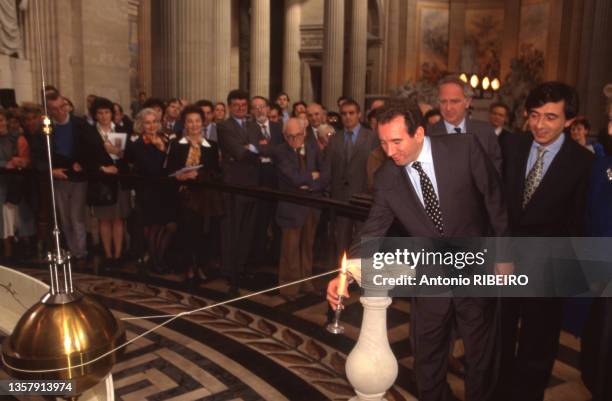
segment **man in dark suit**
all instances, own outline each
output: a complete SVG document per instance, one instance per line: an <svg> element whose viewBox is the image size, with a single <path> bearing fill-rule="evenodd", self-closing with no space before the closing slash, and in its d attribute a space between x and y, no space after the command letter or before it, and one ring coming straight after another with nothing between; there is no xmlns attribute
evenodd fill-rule
<svg viewBox="0 0 612 401"><path fill-rule="evenodd" d="M489 121L493 127L496 135L500 143L502 142L504 137L511 132L503 127L508 123L508 118L510 111L509 107L505 103L501 102L493 102L489 107Z"/></svg>
<svg viewBox="0 0 612 401"><path fill-rule="evenodd" d="M327 150L327 155L331 168L331 194L333 199L344 201L349 201L353 195L367 192L367 162L369 154L378 144L378 139L374 133L360 124L361 116L360 105L352 99L347 99L341 104L341 114L343 129L331 137ZM336 217L335 228L337 250L343 253L350 245L354 235L358 230L359 224L351 219L343 217Z"/></svg>
<svg viewBox="0 0 612 401"><path fill-rule="evenodd" d="M280 231L273 221L276 205L274 201L258 199L255 213L255 221L252 254L254 263L261 264L265 262L276 263L280 247ZM259 129L263 140L260 140L258 145L269 145L268 148L273 148L283 143L282 124L271 122L268 117L269 109L269 100L261 96L254 96L250 103L252 116L254 125ZM268 156L260 156L259 187L271 189L278 189L277 174L273 158ZM268 235L269 230L273 235Z"/></svg>
<svg viewBox="0 0 612 401"><path fill-rule="evenodd" d="M388 109L379 115L379 136L382 147L389 158L379 169L374 179L374 202L368 218L359 234L360 238L384 236L396 218L409 236L419 237L478 237L488 234L491 227L494 236L504 236L507 230L506 206L502 194L501 183L493 165L473 136L461 135L425 137L418 106L413 105L407 110ZM412 335L414 343L415 369L420 401L452 399L452 393L446 382L448 366L448 347L452 327L455 322L464 342L466 353L466 400L488 400L491 392L494 355L493 347L496 336L493 316L494 302L479 298L426 298L416 298L411 309L413 316ZM336 308L339 281L337 277L328 284L327 300ZM511 263L496 263L495 268L498 274L510 273L513 267ZM359 255L360 241L356 238L348 256L353 258ZM360 269L360 259L349 259L349 266Z"/></svg>
<svg viewBox="0 0 612 401"><path fill-rule="evenodd" d="M438 98L440 111L442 115L442 119L436 124L428 126L425 133L430 136L437 136L451 134L469 133L476 137L495 166L498 172L501 172L501 154L497 138L492 126L489 123L467 118L467 112L470 106L472 94L472 90L468 85L458 78L451 76L442 79L438 84Z"/></svg>
<svg viewBox="0 0 612 401"><path fill-rule="evenodd" d="M307 106L307 117L309 124L306 130L306 141L311 141L316 142L318 137L318 132L319 128L324 121L325 117L324 111L321 105L317 103L312 103Z"/></svg>
<svg viewBox="0 0 612 401"><path fill-rule="evenodd" d="M329 183L330 174L328 164L324 163L322 155L316 143L305 141L305 132L302 120L295 118L290 118L285 125L284 135L286 142L277 149L276 158L280 191L308 194L314 196L321 196ZM279 202L276 214L276 220L282 231L282 239L279 269L279 284L298 280L312 275L313 253L313 246L320 210L289 202ZM292 297L296 296L299 289L295 285L280 290L281 295ZM315 290L311 282L307 282L302 285L301 292L310 292Z"/></svg>
<svg viewBox="0 0 612 401"><path fill-rule="evenodd" d="M504 162L504 184L509 207L509 224L512 235L519 237L567 237L583 235L586 195L593 154L564 135L564 129L570 126L578 112L578 97L574 89L560 82L546 82L533 89L529 94L525 103L531 135L510 134L505 137L502 143ZM553 364L557 353L563 310L563 297L585 290L585 284L578 265L567 264L571 254L563 261L557 258L533 260L534 249L527 249L523 246L516 252L516 268L518 274L528 274L536 286L538 298L504 299L502 313L502 338L503 348L498 400L525 401L542 400L551 375ZM548 246L546 242L538 241L538 249Z"/></svg>
<svg viewBox="0 0 612 401"><path fill-rule="evenodd" d="M260 159L256 147L264 139L258 126L253 122L246 119L248 107L248 94L238 90L232 90L228 95L227 99L230 116L227 120L218 123L217 130L219 147L221 151L223 179L225 183L234 185L247 186L258 186L260 181ZM239 275L244 272L251 247L254 232L256 199L247 196L230 194L225 195L226 215L222 225L222 261L224 272L229 280L233 291L237 290Z"/></svg>

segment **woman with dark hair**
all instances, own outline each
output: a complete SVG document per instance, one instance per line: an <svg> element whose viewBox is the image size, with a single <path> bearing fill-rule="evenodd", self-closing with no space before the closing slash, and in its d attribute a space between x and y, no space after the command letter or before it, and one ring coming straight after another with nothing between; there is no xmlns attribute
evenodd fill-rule
<svg viewBox="0 0 612 401"><path fill-rule="evenodd" d="M201 258L209 258L210 254L206 248L207 241L202 241L205 227L210 217L222 215L222 201L219 193L202 187L180 185L178 189L179 206L178 227L183 249L182 255L186 258L185 264L186 268L185 279L188 284L193 285L200 279L206 278L198 266L203 266L206 261ZM207 180L216 180L220 178L220 173L217 144L210 142L202 137L202 124L204 117L201 108L194 106L187 106L180 115L184 127L184 136L180 140L171 142L167 158L167 169L170 174L174 174L178 183L185 183L191 181L201 182ZM191 168L187 171L179 172L185 168ZM206 255L201 254L204 248Z"/></svg>
<svg viewBox="0 0 612 401"><path fill-rule="evenodd" d="M136 185L136 209L141 213L143 229L151 268L157 273L162 273L167 270L165 257L166 251L176 231L176 208L174 197L168 195L172 193L171 187L158 181L164 174L163 170L168 146L167 140L161 133L161 115L152 108L144 108L137 114L133 129L140 136L129 146L129 153L126 157L131 165L134 173L151 180L139 181Z"/></svg>
<svg viewBox="0 0 612 401"><path fill-rule="evenodd" d="M114 116L113 121L116 127L117 132L124 132L128 134L128 137L132 135L133 131L133 123L131 119L124 113L122 106L118 103L113 103L114 111Z"/></svg>
<svg viewBox="0 0 612 401"><path fill-rule="evenodd" d="M126 166L122 159L126 138L122 143L112 140L111 135L117 131L113 121L114 113L113 103L106 98L96 97L92 103L90 111L94 124L85 134L85 169L89 174L94 175L100 174L100 176L90 179L88 187L88 203L92 206L93 216L99 220L99 229L104 251L105 265L118 262L122 254L124 234L124 220L129 216L129 191L120 188L118 180L112 177L121 170L125 172Z"/></svg>

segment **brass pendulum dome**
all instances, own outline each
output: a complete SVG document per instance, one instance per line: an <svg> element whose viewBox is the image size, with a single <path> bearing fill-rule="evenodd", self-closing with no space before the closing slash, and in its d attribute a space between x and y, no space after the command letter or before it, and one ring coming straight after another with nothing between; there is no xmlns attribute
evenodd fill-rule
<svg viewBox="0 0 612 401"><path fill-rule="evenodd" d="M92 297L81 293L73 286L70 258L70 254L61 248L55 201L55 191L52 172L51 135L51 122L47 115L47 107L44 103L45 112L43 130L46 139L54 228L53 227L54 250L48 254L50 277L50 289L40 301L27 310L18 322L13 331L2 343L2 357L5 370L11 377L22 380L74 380L76 397L92 387L108 375L117 359L115 348L125 342L125 330L123 326L108 309ZM45 85L44 72L40 58L43 92ZM37 24L38 36L40 45L40 29Z"/></svg>

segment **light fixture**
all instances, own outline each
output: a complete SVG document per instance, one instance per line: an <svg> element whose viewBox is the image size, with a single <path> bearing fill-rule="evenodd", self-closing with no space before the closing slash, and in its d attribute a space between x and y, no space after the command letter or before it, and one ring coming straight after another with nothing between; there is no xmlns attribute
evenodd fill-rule
<svg viewBox="0 0 612 401"><path fill-rule="evenodd" d="M468 82L467 74L463 73L459 76L459 79L466 83Z"/></svg>
<svg viewBox="0 0 612 401"><path fill-rule="evenodd" d="M489 78L485 76L482 81L482 89L486 91L487 90L489 89L490 83Z"/></svg>
<svg viewBox="0 0 612 401"><path fill-rule="evenodd" d="M494 78L491 83L491 87L493 91L497 91L500 87L500 82L498 78Z"/></svg>
<svg viewBox="0 0 612 401"><path fill-rule="evenodd" d="M478 87L479 83L479 79L477 75L475 74L473 74L470 79L470 85L475 89Z"/></svg>

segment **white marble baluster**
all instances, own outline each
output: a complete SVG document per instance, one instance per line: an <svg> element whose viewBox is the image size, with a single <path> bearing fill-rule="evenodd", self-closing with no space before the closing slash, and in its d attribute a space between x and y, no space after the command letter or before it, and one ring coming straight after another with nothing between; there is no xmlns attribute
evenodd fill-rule
<svg viewBox="0 0 612 401"><path fill-rule="evenodd" d="M346 362L346 374L349 381L358 395L349 401L381 401L386 392L394 383L398 374L398 364L388 342L386 316L388 307L391 303L391 297L368 297L362 296L360 300L364 308L363 320L359 337L356 345L349 355Z"/></svg>

